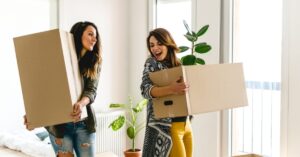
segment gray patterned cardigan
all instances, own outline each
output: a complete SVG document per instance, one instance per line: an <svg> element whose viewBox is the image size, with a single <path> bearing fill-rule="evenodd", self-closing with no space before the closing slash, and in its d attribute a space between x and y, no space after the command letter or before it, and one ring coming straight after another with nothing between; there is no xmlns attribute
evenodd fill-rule
<svg viewBox="0 0 300 157"><path fill-rule="evenodd" d="M142 96L150 101L148 101L147 110L147 122L144 142L143 151L143 157L168 157L170 153L170 151L172 147L172 141L170 136L171 118L156 119L155 120L153 111L152 98L153 98L150 93L151 88L154 86L152 82L149 77L149 72L151 72L158 71L164 69L166 69L171 66L166 63L168 62L160 62L155 59L155 58L152 57L147 59L145 63L144 68L141 86L140 85Z"/></svg>

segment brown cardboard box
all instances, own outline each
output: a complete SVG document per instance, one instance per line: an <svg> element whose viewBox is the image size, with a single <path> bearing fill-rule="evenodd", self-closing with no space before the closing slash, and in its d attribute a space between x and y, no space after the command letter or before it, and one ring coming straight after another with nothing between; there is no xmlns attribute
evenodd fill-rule
<svg viewBox="0 0 300 157"><path fill-rule="evenodd" d="M72 111L72 106L80 97L82 90L82 83L79 71L77 58L76 55L73 38L72 34L58 29L52 30L13 38L14 42L22 90L26 114L27 118L30 123L29 128L33 128L63 123L72 121L70 114ZM87 116L86 109L84 109L82 117L83 118Z"/></svg>
<svg viewBox="0 0 300 157"><path fill-rule="evenodd" d="M189 83L189 90L183 95L174 95L153 99L154 112L155 118L173 117L177 117L209 112L238 107L245 106L247 105L247 99L242 64L240 63L236 63L234 64L222 64L202 65L184 66L172 68L150 73L150 79L158 86L164 86L176 81L179 77L183 77L184 82Z"/></svg>

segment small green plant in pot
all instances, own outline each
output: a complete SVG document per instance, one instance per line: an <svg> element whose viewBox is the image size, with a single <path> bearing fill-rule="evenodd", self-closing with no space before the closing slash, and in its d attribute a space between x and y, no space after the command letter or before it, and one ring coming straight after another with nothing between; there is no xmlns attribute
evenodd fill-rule
<svg viewBox="0 0 300 157"><path fill-rule="evenodd" d="M201 58L195 55L195 53L202 54L209 52L212 48L210 45L205 42L202 42L196 43L199 38L200 37L204 34L205 34L209 27L209 25L206 25L199 29L197 33L191 30L186 22L187 21L183 21L185 27L187 31L187 33L183 36L187 37L185 38L191 42L191 46L180 46L180 52L184 52L188 50L191 50L191 54L184 56L181 59L181 61L183 65L192 65L199 64L204 65L205 63L204 59Z"/></svg>
<svg viewBox="0 0 300 157"><path fill-rule="evenodd" d="M145 127L144 122L139 123L137 122L138 114L142 112L143 110L147 105L148 100L147 99L143 99L140 101L135 105L133 105L133 102L131 96L129 99L129 103L127 104L110 104L110 108L123 109L126 111L126 115L128 116L120 116L112 122L109 126L112 130L116 131L123 127L126 122L127 126L127 135L128 137L131 141L131 147L127 152L135 152L140 151L141 153L140 149L137 149L135 145L135 141L137 134ZM125 155L127 153L125 152L124 152Z"/></svg>

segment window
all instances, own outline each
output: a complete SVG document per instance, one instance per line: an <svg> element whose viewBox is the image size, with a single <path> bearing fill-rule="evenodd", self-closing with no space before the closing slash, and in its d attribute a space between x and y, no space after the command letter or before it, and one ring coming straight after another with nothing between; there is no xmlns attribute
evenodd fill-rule
<svg viewBox="0 0 300 157"><path fill-rule="evenodd" d="M156 28L162 27L166 29L170 32L178 46L184 45L188 45L191 43L183 36L187 32L184 26L183 21L183 20L187 21L188 25L191 26L192 0L157 0L156 9ZM189 52L188 51L183 53L178 54L176 55L180 58L185 55L191 52Z"/></svg>
<svg viewBox="0 0 300 157"><path fill-rule="evenodd" d="M233 62L243 62L249 106L244 108L233 109L232 134L232 155L242 152L251 152L272 157L279 157L280 135L280 96L281 62L281 58L282 6L282 0L254 0L250 1L234 0L233 5Z"/></svg>

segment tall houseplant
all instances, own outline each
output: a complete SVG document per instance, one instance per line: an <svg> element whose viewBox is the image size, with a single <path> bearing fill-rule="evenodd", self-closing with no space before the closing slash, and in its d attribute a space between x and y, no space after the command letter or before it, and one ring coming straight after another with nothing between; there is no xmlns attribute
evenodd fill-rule
<svg viewBox="0 0 300 157"><path fill-rule="evenodd" d="M135 143L135 139L140 130L144 127L144 122L140 123L137 122L138 114L141 113L146 106L148 101L147 99L143 99L140 101L134 106L133 103L131 96L129 99L129 103L127 104L110 104L110 108L114 108L123 109L126 111L126 115L128 116L120 116L112 122L112 123L108 126L112 128L112 130L116 131L123 127L126 122L127 126L127 135L128 137L131 141L131 148L127 150L124 152L125 156L129 153L129 154L133 154L134 152L138 152L140 155L141 157L141 150L136 148Z"/></svg>
<svg viewBox="0 0 300 157"><path fill-rule="evenodd" d="M206 25L201 28L197 32L191 31L191 30L186 22L187 21L183 21L185 27L187 31L187 33L183 36L185 36L187 40L191 42L191 46L180 46L180 52L184 52L188 50L191 50L191 54L186 55L181 58L181 61L183 65L192 65L199 64L204 65L205 63L204 59L201 58L195 55L195 52L199 54L203 54L208 52L211 50L211 46L205 42L202 42L196 43L201 36L205 34L209 27L209 25Z"/></svg>

